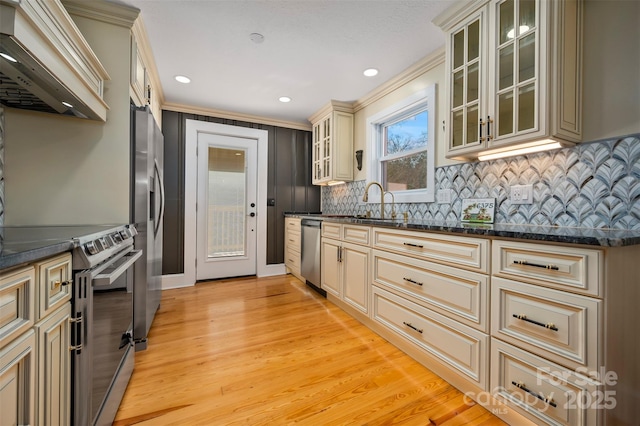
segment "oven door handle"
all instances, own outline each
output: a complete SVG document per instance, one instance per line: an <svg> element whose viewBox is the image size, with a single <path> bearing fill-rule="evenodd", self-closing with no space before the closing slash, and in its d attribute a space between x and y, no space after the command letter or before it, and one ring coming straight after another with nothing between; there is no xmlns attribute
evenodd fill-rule
<svg viewBox="0 0 640 426"><path fill-rule="evenodd" d="M93 280L93 287L107 286L111 285L117 279L138 259L142 256L142 250L132 250L120 259L118 259L124 261L112 270L107 273L102 273L95 276Z"/></svg>

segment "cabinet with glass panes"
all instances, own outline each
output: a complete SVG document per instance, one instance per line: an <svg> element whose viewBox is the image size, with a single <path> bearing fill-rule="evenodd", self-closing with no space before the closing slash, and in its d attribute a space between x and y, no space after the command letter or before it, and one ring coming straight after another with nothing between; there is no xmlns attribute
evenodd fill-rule
<svg viewBox="0 0 640 426"><path fill-rule="evenodd" d="M552 140L570 144L581 141L581 100L582 0L479 0L459 2L433 21L447 33L446 52L446 80L447 112L444 118L447 157L473 159L482 153L509 147L534 145L543 140Z"/></svg>
<svg viewBox="0 0 640 426"><path fill-rule="evenodd" d="M308 119L312 125L312 184L317 185L330 185L353 180L353 109L351 104L332 100L320 110Z"/></svg>

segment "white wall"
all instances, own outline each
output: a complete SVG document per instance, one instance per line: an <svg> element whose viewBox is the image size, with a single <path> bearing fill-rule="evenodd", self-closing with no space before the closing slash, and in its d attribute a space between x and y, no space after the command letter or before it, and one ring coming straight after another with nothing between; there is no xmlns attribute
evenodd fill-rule
<svg viewBox="0 0 640 426"><path fill-rule="evenodd" d="M50 114L24 111L9 108L5 109L5 225L129 223L129 170L130 166L129 101L129 61L130 29L82 18L73 18L96 54L109 73L111 80L106 83L104 93L105 99L110 108L105 123Z"/></svg>
<svg viewBox="0 0 640 426"><path fill-rule="evenodd" d="M414 79L406 83L392 92L369 104L355 113L354 120L354 151L360 149L364 150L363 158L365 162L368 157L368 141L366 141L366 124L367 118L395 104L409 96L433 84L436 84L436 109L430 109L430 113L435 113L436 131L435 137L436 153L436 167L439 166L455 163L455 161L449 160L444 157L446 144L444 140L444 131L442 127L443 114L446 98L444 94L444 62L442 62ZM366 164L364 164L361 171L355 170L354 180L366 180Z"/></svg>
<svg viewBox="0 0 640 426"><path fill-rule="evenodd" d="M592 141L636 133L640 131L640 0L586 0L584 18L584 78L583 129L584 141Z"/></svg>

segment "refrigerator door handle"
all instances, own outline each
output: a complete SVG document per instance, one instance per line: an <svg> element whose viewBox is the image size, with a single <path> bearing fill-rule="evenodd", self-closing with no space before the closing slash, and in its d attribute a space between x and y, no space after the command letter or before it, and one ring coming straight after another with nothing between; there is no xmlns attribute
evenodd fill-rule
<svg viewBox="0 0 640 426"><path fill-rule="evenodd" d="M158 235L159 229L162 223L164 214L164 184L162 178L161 178L157 160L154 159L154 168L155 180L158 184L158 188L160 193L159 196L160 205L157 217L154 217L154 237Z"/></svg>

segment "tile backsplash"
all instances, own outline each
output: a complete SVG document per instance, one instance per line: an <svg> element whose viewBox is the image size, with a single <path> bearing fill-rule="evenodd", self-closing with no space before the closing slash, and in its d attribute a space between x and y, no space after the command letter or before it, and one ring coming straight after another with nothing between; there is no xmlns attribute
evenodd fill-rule
<svg viewBox="0 0 640 426"><path fill-rule="evenodd" d="M459 221L462 198L496 198L495 223L527 224L593 228L640 229L640 134L617 139L579 144L575 147L490 161L459 164L435 168L435 190L452 189L452 199L450 204L428 203L396 203L396 211L399 215L407 211L412 219ZM368 209L375 216L379 215L379 204L366 204L361 201L367 181L357 181L339 185L322 188L321 199L323 214L365 214ZM513 205L509 199L509 186L533 184L533 205ZM391 209L388 196L384 214L389 216Z"/></svg>

